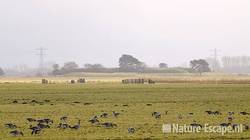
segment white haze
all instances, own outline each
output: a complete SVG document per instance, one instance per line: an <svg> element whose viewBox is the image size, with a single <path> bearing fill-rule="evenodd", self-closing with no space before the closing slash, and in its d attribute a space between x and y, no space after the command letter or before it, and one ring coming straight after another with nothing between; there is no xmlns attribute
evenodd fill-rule
<svg viewBox="0 0 250 140"><path fill-rule="evenodd" d="M81 65L85 63L101 63L107 66L117 66L119 57L123 54L131 54L143 61L152 66L162 62L166 62L171 66L177 66L194 58L205 58L211 55L211 49L218 48L220 56L229 55L250 55L250 0L0 0L0 67L8 67L20 64L25 64L36 67L39 60L35 49L41 46L48 49L47 53L46 60L61 63L68 61L75 61Z"/></svg>

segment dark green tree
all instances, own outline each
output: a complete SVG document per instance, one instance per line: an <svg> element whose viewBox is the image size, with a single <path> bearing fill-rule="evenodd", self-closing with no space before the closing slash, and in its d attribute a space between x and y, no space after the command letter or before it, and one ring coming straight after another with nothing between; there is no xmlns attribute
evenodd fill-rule
<svg viewBox="0 0 250 140"><path fill-rule="evenodd" d="M60 73L59 66L60 68L59 64L55 64L51 67L53 67L53 71L52 72L53 75L60 75Z"/></svg>
<svg viewBox="0 0 250 140"><path fill-rule="evenodd" d="M201 59L197 60L194 60L190 61L190 65L192 72L199 73L200 73L200 75L205 72L211 72L210 67L209 69L209 64L205 61L207 60Z"/></svg>
<svg viewBox="0 0 250 140"><path fill-rule="evenodd" d="M119 66L121 71L128 72L138 72L144 70L146 66L145 63L144 63L140 61L136 58L130 55L127 55L125 54L121 56L119 60Z"/></svg>

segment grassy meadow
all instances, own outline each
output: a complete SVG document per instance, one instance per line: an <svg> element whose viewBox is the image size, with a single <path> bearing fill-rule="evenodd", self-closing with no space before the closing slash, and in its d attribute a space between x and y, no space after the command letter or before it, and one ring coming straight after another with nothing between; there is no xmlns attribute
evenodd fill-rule
<svg viewBox="0 0 250 140"><path fill-rule="evenodd" d="M124 85L116 81L118 81L123 78L133 77L135 75L123 76L120 75L114 76L110 79L102 75L100 79L94 76L89 76L90 81L85 84L71 84L61 82L72 78L73 77L64 78L55 78L51 84L43 85L39 83L39 78L1 79L0 90L0 139L14 139L29 140L38 139L45 140L49 139L62 140L87 139L184 139L250 139L250 131L246 131L238 134L227 134L223 135L215 133L209 134L205 133L189 134L162 134L162 124L167 123L190 124L195 121L201 124L205 124L218 125L227 121L229 111L235 111L233 123L250 124L250 115L243 116L238 113L242 111L250 112L250 84L246 83L242 84L209 83L209 84L187 82L183 83L178 82L162 83L158 83L153 85L145 84L131 85L133 84ZM45 129L38 135L31 135L30 125L36 124L27 122L26 118L34 118L38 119L47 118L54 120L54 123L50 129ZM100 118L101 123L111 122L119 126L115 128L106 128L90 124L88 120L94 116L105 112L109 114L108 118ZM77 123L77 118L81 119L81 128L78 130L61 130L57 128L61 116L69 116L68 123L73 125ZM24 137L14 137L9 135L10 129L5 128L4 123L13 123L18 126L17 130L24 132ZM204 112L208 110L220 111L223 115L211 116ZM156 111L162 114L161 119L156 119L150 114ZM133 134L129 134L127 128L134 127L137 131ZM120 112L120 116L116 118L112 116L112 111ZM237 80L247 80L242 77ZM173 75L173 79L178 77ZM187 75L186 79L191 78Z"/></svg>

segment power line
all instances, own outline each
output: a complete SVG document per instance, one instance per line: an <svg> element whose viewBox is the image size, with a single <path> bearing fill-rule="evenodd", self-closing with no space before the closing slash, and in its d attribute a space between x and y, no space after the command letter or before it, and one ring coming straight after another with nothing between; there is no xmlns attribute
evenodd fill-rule
<svg viewBox="0 0 250 140"><path fill-rule="evenodd" d="M212 51L212 55L211 56L213 60L212 65L212 70L215 72L218 68L218 52L217 48L214 49L210 51Z"/></svg>
<svg viewBox="0 0 250 140"><path fill-rule="evenodd" d="M39 51L40 52L36 55L39 55L40 58L39 63L39 69L38 73L42 75L42 76L45 75L44 68L44 56L46 55L45 52L47 49L42 47L39 48L35 50Z"/></svg>

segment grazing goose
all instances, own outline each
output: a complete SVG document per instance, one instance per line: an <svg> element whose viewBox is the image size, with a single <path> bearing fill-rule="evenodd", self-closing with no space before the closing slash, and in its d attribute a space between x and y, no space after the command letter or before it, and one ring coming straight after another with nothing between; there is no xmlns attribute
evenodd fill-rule
<svg viewBox="0 0 250 140"><path fill-rule="evenodd" d="M235 113L231 111L227 113L229 114L227 115L231 116L235 114Z"/></svg>
<svg viewBox="0 0 250 140"><path fill-rule="evenodd" d="M152 114L152 118L153 117L157 114L159 113L157 112L153 112Z"/></svg>
<svg viewBox="0 0 250 140"><path fill-rule="evenodd" d="M68 124L64 124L60 123L58 127L60 129L65 129L69 128L69 125Z"/></svg>
<svg viewBox="0 0 250 140"><path fill-rule="evenodd" d="M216 111L212 114L217 115L222 115L222 113L218 111Z"/></svg>
<svg viewBox="0 0 250 140"><path fill-rule="evenodd" d="M49 119L39 119L41 120L35 120L39 123L42 124L46 123L44 124L53 124L53 120Z"/></svg>
<svg viewBox="0 0 250 140"><path fill-rule="evenodd" d="M193 116L195 114L193 113L189 113L189 115Z"/></svg>
<svg viewBox="0 0 250 140"><path fill-rule="evenodd" d="M212 115L214 113L211 111L205 111L208 115Z"/></svg>
<svg viewBox="0 0 250 140"><path fill-rule="evenodd" d="M11 129L16 129L17 127L15 124L9 123L4 125L6 126L4 127Z"/></svg>
<svg viewBox="0 0 250 140"><path fill-rule="evenodd" d="M193 121L195 122L189 125L192 126L194 128L202 128L204 127L200 124L196 123L196 121Z"/></svg>
<svg viewBox="0 0 250 140"><path fill-rule="evenodd" d="M228 127L232 124L230 123L223 123L219 125L222 127Z"/></svg>
<svg viewBox="0 0 250 140"><path fill-rule="evenodd" d="M76 130L80 129L80 124L81 120L78 120L78 124L72 127L70 126L71 129L75 129Z"/></svg>
<svg viewBox="0 0 250 140"><path fill-rule="evenodd" d="M240 115L246 116L244 115L250 115L250 113L244 112L240 112Z"/></svg>
<svg viewBox="0 0 250 140"><path fill-rule="evenodd" d="M36 119L31 118L27 118L27 121L32 122L36 122Z"/></svg>
<svg viewBox="0 0 250 140"><path fill-rule="evenodd" d="M9 134L13 136L23 136L23 132L15 130L13 132L12 130Z"/></svg>
<svg viewBox="0 0 250 140"><path fill-rule="evenodd" d="M104 113L99 116L102 118L107 118L108 117L108 113Z"/></svg>
<svg viewBox="0 0 250 140"><path fill-rule="evenodd" d="M31 124L29 129L34 130L41 129L41 128L37 126L33 126Z"/></svg>
<svg viewBox="0 0 250 140"><path fill-rule="evenodd" d="M48 125L43 124L39 123L37 126L42 129L50 128L50 126Z"/></svg>
<svg viewBox="0 0 250 140"><path fill-rule="evenodd" d="M114 111L112 112L114 117L117 117L121 114L119 113L118 113Z"/></svg>
<svg viewBox="0 0 250 140"><path fill-rule="evenodd" d="M128 129L128 133L132 134L135 133L136 129L131 127L129 128Z"/></svg>
<svg viewBox="0 0 250 140"><path fill-rule="evenodd" d="M93 124L99 124L99 121L97 116L94 116L93 118L88 121L89 122Z"/></svg>
<svg viewBox="0 0 250 140"><path fill-rule="evenodd" d="M92 119L87 122L89 122L93 124L99 124L101 122L97 119Z"/></svg>
<svg viewBox="0 0 250 140"><path fill-rule="evenodd" d="M37 122L43 124L41 123L45 123L47 122L43 119L39 119L41 120L36 120Z"/></svg>
<svg viewBox="0 0 250 140"><path fill-rule="evenodd" d="M240 126L239 124L233 124L232 126L233 130L237 130L235 129Z"/></svg>
<svg viewBox="0 0 250 140"><path fill-rule="evenodd" d="M34 129L33 131L32 129L31 135L36 135L41 133L42 129Z"/></svg>
<svg viewBox="0 0 250 140"><path fill-rule="evenodd" d="M228 122L232 123L231 122L233 121L233 117L228 117Z"/></svg>
<svg viewBox="0 0 250 140"><path fill-rule="evenodd" d="M106 128L112 128L117 127L117 125L113 123L104 123L100 125L104 126Z"/></svg>
<svg viewBox="0 0 250 140"><path fill-rule="evenodd" d="M45 120L47 124L53 124L55 122L53 120L49 119L43 119Z"/></svg>
<svg viewBox="0 0 250 140"><path fill-rule="evenodd" d="M44 119L45 123L48 124L53 124L53 120L49 119Z"/></svg>
<svg viewBox="0 0 250 140"><path fill-rule="evenodd" d="M157 119L160 119L161 118L161 114L159 114L155 115L156 120Z"/></svg>
<svg viewBox="0 0 250 140"><path fill-rule="evenodd" d="M153 112L152 115L152 117L156 117L154 118L159 119L161 118L161 113L157 112Z"/></svg>
<svg viewBox="0 0 250 140"><path fill-rule="evenodd" d="M178 116L178 120L179 118L180 120L184 118L183 117L180 113Z"/></svg>
<svg viewBox="0 0 250 140"><path fill-rule="evenodd" d="M222 115L222 113L218 111L204 111L209 115Z"/></svg>
<svg viewBox="0 0 250 140"><path fill-rule="evenodd" d="M29 129L31 129L32 130L31 135L35 135L40 134L40 133L42 130L43 129L38 126L34 126L33 128L32 124Z"/></svg>
<svg viewBox="0 0 250 140"><path fill-rule="evenodd" d="M16 100L11 103L17 104L19 102Z"/></svg>
<svg viewBox="0 0 250 140"><path fill-rule="evenodd" d="M60 118L60 120L66 122L68 118L69 117L64 116Z"/></svg>
<svg viewBox="0 0 250 140"><path fill-rule="evenodd" d="M250 125L244 124L245 130L249 130L250 129Z"/></svg>

